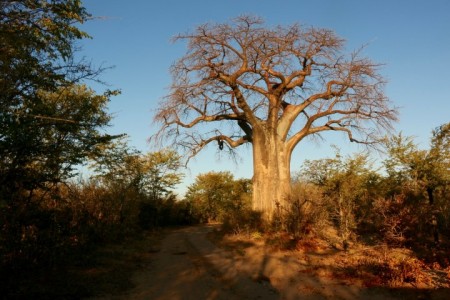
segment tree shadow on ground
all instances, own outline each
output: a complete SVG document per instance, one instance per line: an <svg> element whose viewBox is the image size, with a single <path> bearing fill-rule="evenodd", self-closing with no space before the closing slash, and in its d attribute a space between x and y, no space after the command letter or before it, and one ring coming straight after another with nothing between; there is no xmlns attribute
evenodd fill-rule
<svg viewBox="0 0 450 300"><path fill-rule="evenodd" d="M0 290L2 299L80 299L94 297L106 294L112 294L117 295L125 293L135 287L132 278L134 273L148 265L162 237L160 233L148 231L141 236L125 240L121 243L111 244L88 250L66 258L66 263L48 268L33 268L10 271L3 269L0 275L2 284Z"/></svg>

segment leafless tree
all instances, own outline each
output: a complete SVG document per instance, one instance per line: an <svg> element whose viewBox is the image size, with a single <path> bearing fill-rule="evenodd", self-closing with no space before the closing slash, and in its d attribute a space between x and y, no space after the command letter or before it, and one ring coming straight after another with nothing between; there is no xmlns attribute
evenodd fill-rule
<svg viewBox="0 0 450 300"><path fill-rule="evenodd" d="M161 129L153 138L164 140L181 147L192 157L210 143L218 143L220 148L233 149L247 143L252 144L254 173L253 180L253 208L262 211L266 218L271 218L278 205L283 205L290 194L290 163L293 150L306 137L328 131L336 131L344 134L352 142L368 144L374 143L391 128L391 123L396 120L397 112L384 93L385 82L378 70L380 66L361 55L361 49L349 54L343 54L344 41L331 30L303 26L298 24L268 28L259 17L240 16L225 24L203 24L190 33L178 35L174 41L188 41L188 51L171 68L173 79L169 94L161 102L155 118Z"/></svg>

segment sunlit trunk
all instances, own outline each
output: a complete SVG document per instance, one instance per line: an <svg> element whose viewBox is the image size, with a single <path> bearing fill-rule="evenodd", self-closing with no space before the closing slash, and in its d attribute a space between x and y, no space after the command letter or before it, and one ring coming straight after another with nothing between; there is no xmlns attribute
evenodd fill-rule
<svg viewBox="0 0 450 300"><path fill-rule="evenodd" d="M267 221L271 221L279 213L281 213L287 209L287 201L291 192L290 177L290 153L288 153L283 142L278 139L276 134L271 134L267 132L259 134L255 132L253 139L253 164L254 168L253 187L253 209L259 211L263 214L263 218Z"/></svg>

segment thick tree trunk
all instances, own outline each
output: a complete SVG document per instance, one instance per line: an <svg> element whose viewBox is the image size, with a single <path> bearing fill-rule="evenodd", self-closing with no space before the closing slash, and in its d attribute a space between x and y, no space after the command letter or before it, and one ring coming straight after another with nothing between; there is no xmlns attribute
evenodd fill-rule
<svg viewBox="0 0 450 300"><path fill-rule="evenodd" d="M290 175L290 159L291 155L287 150L283 141L279 140L276 134L270 134L266 132L263 134L255 134L253 137L253 165L254 169L253 186L253 209L262 213L264 220L271 222L278 213L282 213L286 211L291 190Z"/></svg>

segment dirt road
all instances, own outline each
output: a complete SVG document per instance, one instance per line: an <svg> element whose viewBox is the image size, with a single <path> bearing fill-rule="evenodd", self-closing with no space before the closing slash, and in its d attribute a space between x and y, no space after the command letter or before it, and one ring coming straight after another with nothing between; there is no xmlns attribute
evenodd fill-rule
<svg viewBox="0 0 450 300"><path fill-rule="evenodd" d="M109 295L102 299L152 299L159 300L168 299L172 300L183 299L266 299L279 299L277 292L265 281L252 280L247 274L238 272L234 267L233 258L225 251L218 248L206 238L207 233L214 229L213 225L177 229L170 232L161 243L159 251L152 256L150 264L134 275L133 281L136 287L125 295L115 296Z"/></svg>
<svg viewBox="0 0 450 300"><path fill-rule="evenodd" d="M269 251L260 245L234 245L232 249L223 249L218 247L208 239L207 234L218 227L211 225L206 225L170 230L157 249L149 249L151 253L148 262L133 275L132 281L135 287L124 294L115 296L111 295L96 299L143 299L166 300L191 299L200 300L207 299L211 300L230 299L305 299L309 300L324 299L446 299L444 295L440 295L418 294L413 291L408 292L409 297L395 296L387 290L367 289L357 285L343 283L329 277L325 273L318 276L310 274L311 265L299 256L286 253Z"/></svg>

